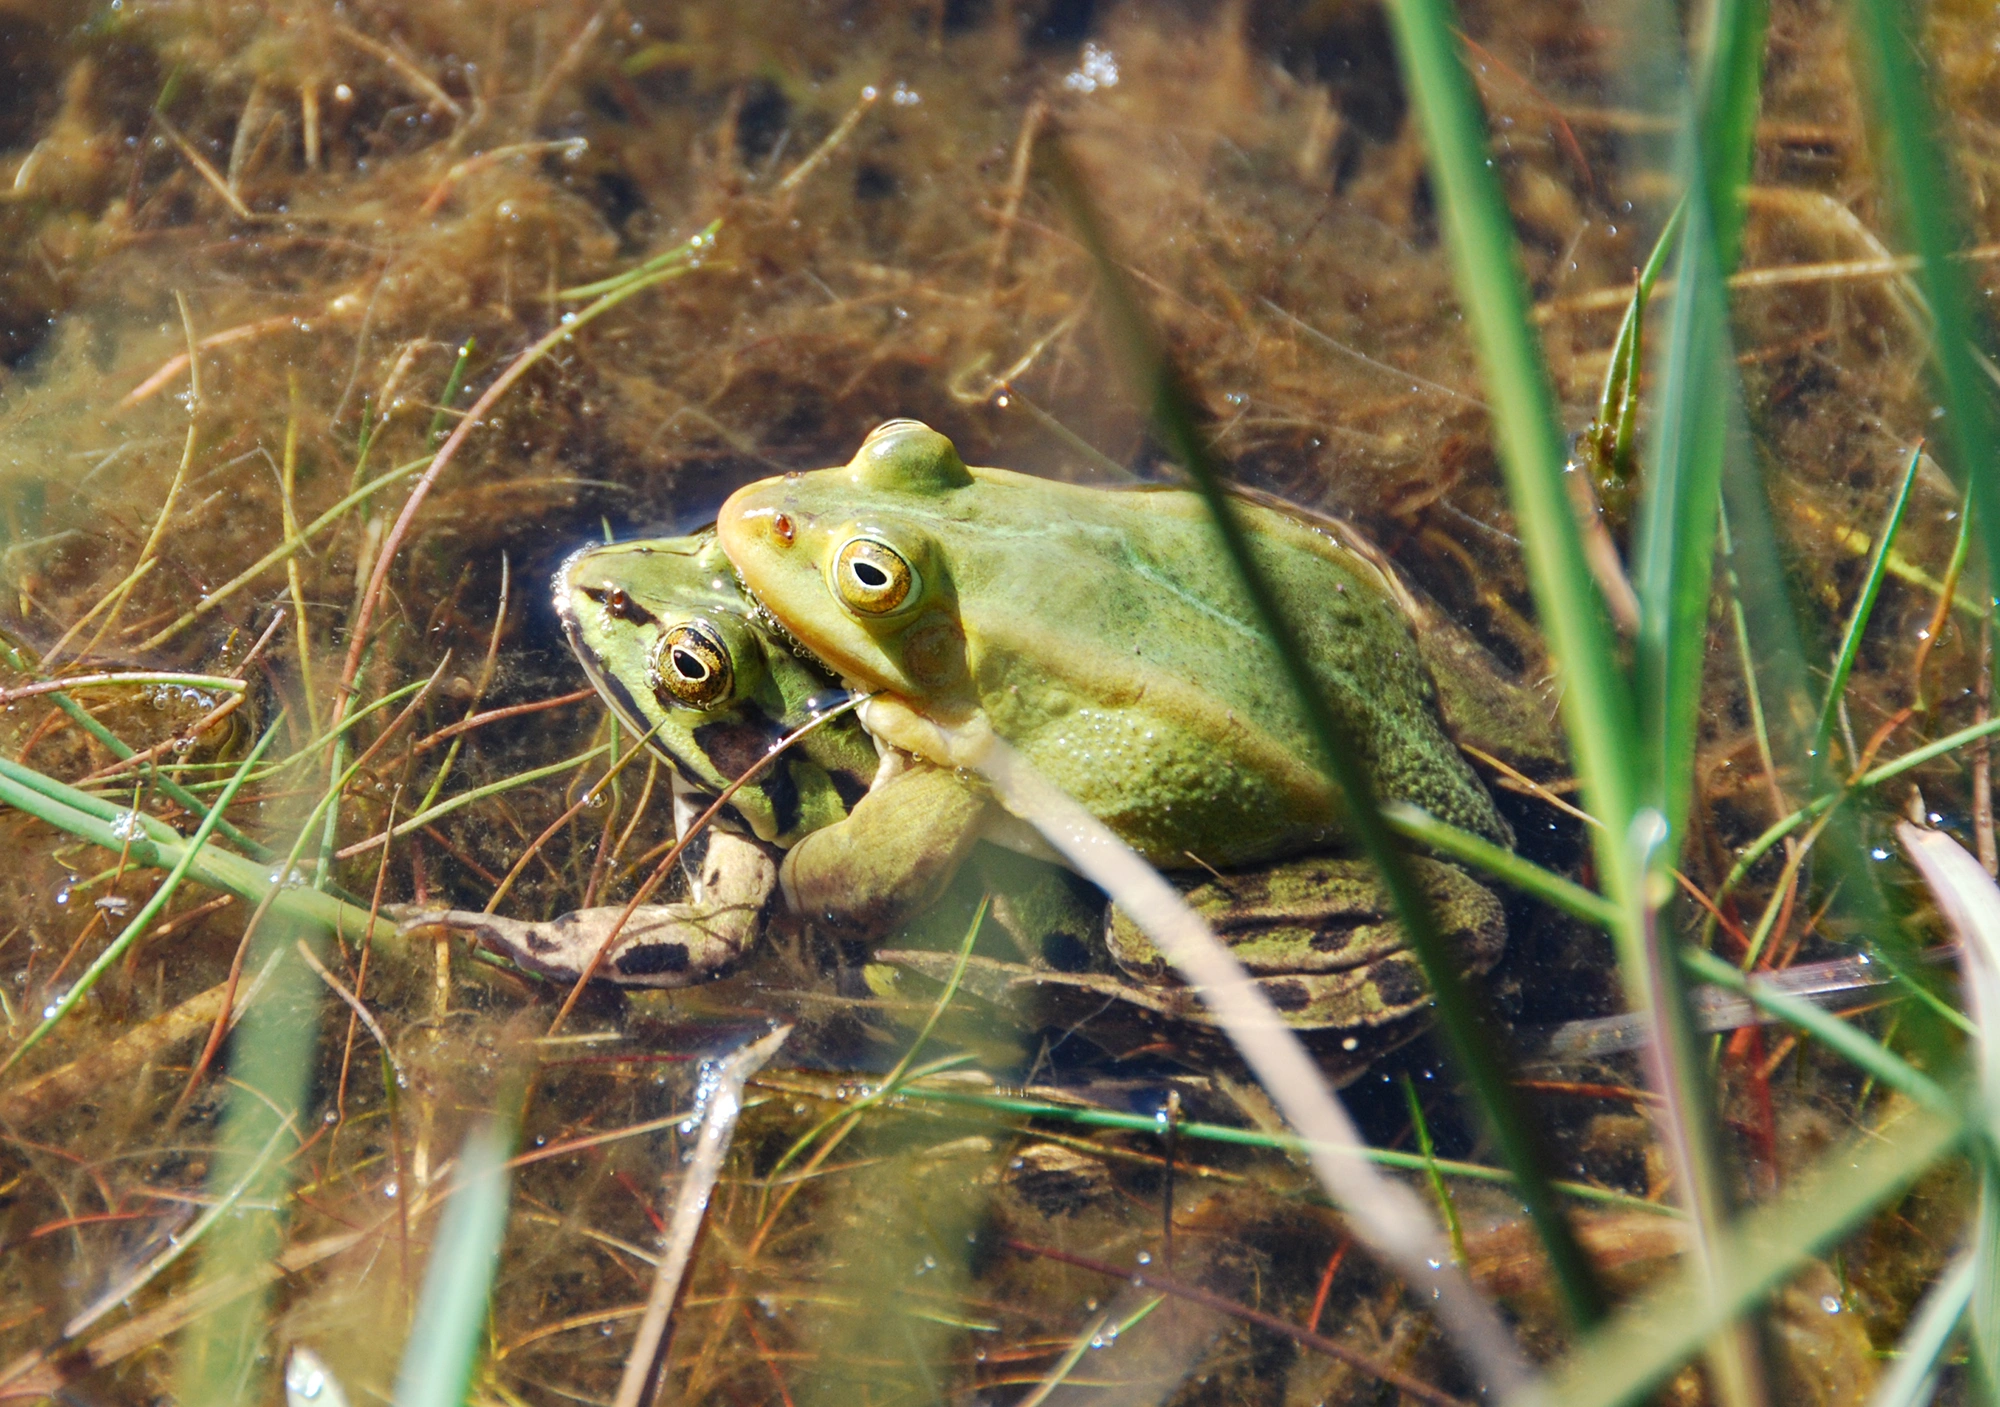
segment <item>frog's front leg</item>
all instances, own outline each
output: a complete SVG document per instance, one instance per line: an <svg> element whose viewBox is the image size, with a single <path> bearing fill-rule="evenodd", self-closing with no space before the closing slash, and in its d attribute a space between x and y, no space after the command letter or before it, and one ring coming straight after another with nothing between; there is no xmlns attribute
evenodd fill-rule
<svg viewBox="0 0 2000 1407"><path fill-rule="evenodd" d="M734 831L711 831L690 902L639 906L616 934L614 945L595 973L601 979L634 986L681 987L713 979L735 965L761 932L763 915L777 881L777 867L763 845ZM574 982L585 973L624 912L623 904L573 911L548 922L531 922L466 911L418 909L407 905L392 911L402 933L425 927L442 927L499 953L523 968L562 981Z"/></svg>
<svg viewBox="0 0 2000 1407"><path fill-rule="evenodd" d="M828 927L836 936L862 938L889 932L923 912L941 895L997 810L987 792L957 773L890 750L872 786L843 820L806 835L787 852L779 874L787 905L793 912Z"/></svg>

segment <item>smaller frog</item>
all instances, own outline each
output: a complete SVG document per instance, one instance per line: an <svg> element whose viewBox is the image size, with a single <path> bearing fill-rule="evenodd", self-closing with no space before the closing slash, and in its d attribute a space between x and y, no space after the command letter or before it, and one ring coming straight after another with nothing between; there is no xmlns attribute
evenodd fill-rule
<svg viewBox="0 0 2000 1407"><path fill-rule="evenodd" d="M683 835L708 802L766 757L780 739L846 698L836 680L756 624L712 533L582 548L555 575L554 603L569 643L595 688L633 736L642 738L668 765L677 834ZM674 987L711 980L730 970L760 935L778 871L772 851L846 817L880 768L875 747L850 713L825 721L733 794L728 809L690 851L688 900L640 907L624 925L599 975L627 985ZM403 927L439 926L465 934L535 972L572 982L585 969L624 912L620 905L575 911L544 924L460 911L405 910L396 914Z"/></svg>

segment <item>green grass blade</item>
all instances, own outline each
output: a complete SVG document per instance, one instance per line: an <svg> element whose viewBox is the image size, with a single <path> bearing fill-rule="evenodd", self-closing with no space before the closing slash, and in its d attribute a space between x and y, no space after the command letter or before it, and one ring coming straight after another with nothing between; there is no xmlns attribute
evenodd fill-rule
<svg viewBox="0 0 2000 1407"><path fill-rule="evenodd" d="M1640 393L1644 322L1654 287L1675 245L1687 209L1685 201L1678 203L1657 237L1652 250L1635 283L1634 292L1622 320L1607 369L1592 432L1598 439L1598 455L1602 466L1622 481L1630 467Z"/></svg>
<svg viewBox="0 0 2000 1407"><path fill-rule="evenodd" d="M1703 667L1723 464L1732 417L1713 413L1735 391L1724 280L1732 267L1742 220L1739 187L1747 171L1756 111L1766 15L1760 0L1720 0L1706 10L1695 97L1680 144L1684 184L1677 275L1655 413L1657 429L1634 545L1634 585L1642 607L1635 674L1648 771L1640 794L1666 818L1674 854L1684 832Z"/></svg>
<svg viewBox="0 0 2000 1407"><path fill-rule="evenodd" d="M425 1275L416 1314L391 1399L400 1407L458 1407L466 1401L485 1332L488 1302L506 1227L511 1189L505 1166L515 1140L511 1123L494 1119L470 1134L459 1158L457 1184L446 1205Z"/></svg>
<svg viewBox="0 0 2000 1407"><path fill-rule="evenodd" d="M24 1054L38 1044L67 1013L92 990L103 973L120 960L127 949L148 928L190 872L233 797L282 726L286 716L281 712L241 763L163 881L122 930L66 991L57 998L40 1023L0 1065L0 1074L13 1066ZM130 829L139 813L131 811L112 824Z"/></svg>
<svg viewBox="0 0 2000 1407"><path fill-rule="evenodd" d="M1766 15L1760 0L1718 0L1702 12L1703 27L1696 37L1694 94L1678 145L1685 191L1676 285L1661 364L1654 436L1633 548L1640 625L1635 644L1635 681L1644 749L1640 793L1658 828L1647 835L1641 818L1632 832L1635 869L1677 863L1685 835L1705 662L1724 461L1734 420L1714 407L1729 404L1735 390L1724 280L1733 263L1742 219L1739 187L1747 171L1757 108ZM1659 1086L1668 1103L1662 1131L1693 1226L1689 1269L1708 1278L1712 1296L1724 1293L1716 1245L1730 1209L1730 1184L1722 1165L1705 1047L1690 1017L1677 954L1684 944L1669 914L1656 902L1643 915L1644 965L1626 953L1628 988L1653 1014ZM1726 1404L1761 1402L1760 1368L1745 1331L1726 1323L1707 1346L1712 1388Z"/></svg>
<svg viewBox="0 0 2000 1407"><path fill-rule="evenodd" d="M236 1214L217 1223L200 1252L199 1283L202 1288L250 1284L257 1286L195 1322L183 1338L177 1370L178 1401L210 1403L268 1401L269 1373L278 1360L268 1341L274 1286L262 1273L282 1249L296 1164L292 1155L308 1138L303 1112L310 1093L325 990L303 963L282 955L299 938L299 929L274 911L258 926L245 968L254 972L279 955L264 989L248 1005L230 1041L224 1112L206 1187L217 1200L243 1186ZM274 1142L280 1152L257 1171Z"/></svg>
<svg viewBox="0 0 2000 1407"><path fill-rule="evenodd" d="M1699 120L1700 158L1716 264L1725 274L1736 267L1744 212L1741 189L1749 177L1760 97L1768 13L1766 0L1727 0L1707 9L1703 52L1697 55L1702 105Z"/></svg>
<svg viewBox="0 0 2000 1407"><path fill-rule="evenodd" d="M1077 1124L1084 1127L1157 1134L1162 1130L1162 1115L1132 1113L911 1082L898 1092L906 1099L978 1108L998 1113ZM1296 1135L1182 1119L1173 1125L1176 1138L1295 1154L1310 1154L1313 1144ZM1421 1155L1367 1146L1354 1151L1378 1166L1419 1173L1433 1164L1443 1176L1509 1186L1515 1181L1507 1169L1443 1158L1426 1161ZM1587 1184L1560 1181L1555 1185L1567 1198L1675 1219L1680 1214L1670 1205Z"/></svg>
<svg viewBox="0 0 2000 1407"><path fill-rule="evenodd" d="M1381 807L1386 821L1395 831L1434 850L1471 865L1583 921L1611 932L1621 922L1618 910L1605 898L1477 835L1459 829L1408 803L1390 802Z"/></svg>
<svg viewBox="0 0 2000 1407"><path fill-rule="evenodd" d="M1923 454L1921 443L1913 452L1885 523L1873 549L1864 580L1847 625L1813 735L1814 755L1825 755L1844 690L1884 578L1888 557L1906 512Z"/></svg>
<svg viewBox="0 0 2000 1407"><path fill-rule="evenodd" d="M1728 418L1712 413L1728 394L1727 311L1708 212L1699 191L1691 190L1654 416L1656 425L1633 542L1634 588L1641 604L1635 663L1637 697L1645 744L1641 795L1667 819L1671 862L1684 834L1693 773L1694 736L1707 642L1707 621Z"/></svg>
<svg viewBox="0 0 2000 1407"><path fill-rule="evenodd" d="M1634 869L1677 864L1685 836L1705 662L1724 461L1731 418L1712 412L1730 396L1732 379L1719 226L1729 218L1710 206L1711 106L1740 107L1721 94L1704 94L1692 131L1684 134L1685 216L1654 419L1656 424L1634 539L1634 586L1641 608L1634 669L1643 744L1640 794L1646 805L1631 833ZM1691 1018L1676 955L1682 944L1670 910L1650 904L1639 917L1646 940L1641 950L1623 944L1620 958L1629 996L1652 1013L1658 1087L1667 1100L1662 1132L1682 1201L1694 1222L1689 1263L1712 1277L1720 1272L1715 1244L1729 1217L1731 1197L1716 1131L1705 1042ZM1739 1407L1760 1401L1758 1361L1744 1332L1729 1325L1711 1342L1706 1359L1718 1400ZM1721 1L1709 11L1716 50L1736 47L1733 31L1762 20L1758 7ZM1709 70L1713 79L1728 80L1736 69Z"/></svg>
<svg viewBox="0 0 2000 1407"><path fill-rule="evenodd" d="M1716 1245L1719 1294L1713 1291L1709 1277L1691 1266L1663 1286L1622 1307L1610 1324L1589 1337L1544 1383L1512 1400L1513 1407L1596 1407L1637 1401L1695 1355L1714 1335L1756 1305L1815 1256L1877 1210L1956 1148L1965 1135L1959 1123L1927 1112L1917 1112L1826 1157L1782 1199L1743 1216Z"/></svg>
<svg viewBox="0 0 2000 1407"><path fill-rule="evenodd" d="M459 348L438 402L437 408L425 436L425 445L434 450L444 432L444 428L451 414L451 407L463 385L469 362L476 349L476 339L469 337Z"/></svg>
<svg viewBox="0 0 2000 1407"><path fill-rule="evenodd" d="M128 837L117 828L126 810L17 764L0 759L0 801L116 854L125 852L131 864L171 871L190 848L171 828L153 818L140 816L141 834ZM194 853L187 870L188 877L216 891L231 893L255 905L279 884L271 861L256 861L224 851L211 844ZM313 889L286 884L272 902L272 913L309 926L355 938L370 932L368 911ZM377 919L371 934L376 941L394 939L395 924Z"/></svg>
<svg viewBox="0 0 2000 1407"><path fill-rule="evenodd" d="M2000 564L2000 514L1994 491L1997 442L1991 391L1976 363L1977 351L1988 344L1974 309L1984 306L1952 258L1964 245L1936 117L1918 68L1918 45L1903 25L1927 12L1882 0L1854 0L1854 36L1861 66L1871 80L1885 165L1893 177L1903 231L1920 258L1917 280L1929 304L1936 330L1935 367L1946 414L1943 425L1947 463L1965 483L1989 564Z"/></svg>
<svg viewBox="0 0 2000 1407"><path fill-rule="evenodd" d="M1406 1071L1401 1077L1401 1083L1418 1145L1418 1153L1423 1162L1425 1178L1446 1228L1454 1257L1462 1267L1470 1264L1461 1221L1458 1215L1455 1201L1443 1178L1436 1156L1435 1147L1422 1104L1411 1077Z"/></svg>
<svg viewBox="0 0 2000 1407"><path fill-rule="evenodd" d="M1561 475L1566 458L1556 408L1527 309L1514 233L1490 162L1483 127L1454 39L1454 20L1447 0L1394 0L1388 8L1414 110L1422 124L1462 301L1473 332L1535 603L1563 680L1563 716L1584 785L1587 806L1608 828L1594 843L1612 900L1622 906L1632 899L1621 841L1635 805L1633 766L1639 740L1631 694L1617 668L1614 636L1584 557L1579 532Z"/></svg>
<svg viewBox="0 0 2000 1407"><path fill-rule="evenodd" d="M1407 941L1430 981L1440 1027L1455 1057L1455 1067L1475 1095L1550 1258L1568 1310L1578 1324L1595 1323L1604 1313L1605 1297L1590 1260L1576 1239L1552 1186L1551 1158L1513 1082L1493 1020L1460 972L1458 956L1443 937L1401 844L1384 819L1360 750L1322 694L1279 601L1255 559L1231 499L1192 412L1192 403L1109 248L1087 195L1066 160L1054 164L1072 223L1096 261L1106 314L1136 385L1151 398L1154 421L1164 443L1206 499L1221 542L1296 699L1324 772L1334 780L1346 802L1345 816L1375 864L1395 904Z"/></svg>

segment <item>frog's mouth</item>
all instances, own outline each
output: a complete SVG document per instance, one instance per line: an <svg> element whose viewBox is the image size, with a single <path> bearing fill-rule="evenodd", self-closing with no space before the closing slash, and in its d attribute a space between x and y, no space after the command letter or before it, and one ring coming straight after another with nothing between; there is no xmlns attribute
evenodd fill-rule
<svg viewBox="0 0 2000 1407"><path fill-rule="evenodd" d="M574 582L574 570L579 561L596 549L587 544L565 559L554 574L552 602L570 651L598 695L635 737L649 737L653 729L623 683L600 668L594 652L585 639L572 602L578 589ZM671 764L674 758L654 745L652 749Z"/></svg>

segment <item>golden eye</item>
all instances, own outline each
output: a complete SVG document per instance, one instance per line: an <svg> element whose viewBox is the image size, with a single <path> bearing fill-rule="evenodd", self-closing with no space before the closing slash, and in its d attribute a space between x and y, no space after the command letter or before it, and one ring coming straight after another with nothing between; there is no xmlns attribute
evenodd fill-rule
<svg viewBox="0 0 2000 1407"><path fill-rule="evenodd" d="M880 541L864 537L857 537L845 542L836 555L833 572L836 595L852 610L869 615L883 615L894 611L908 598L916 582L915 574L909 562L899 553Z"/></svg>
<svg viewBox="0 0 2000 1407"><path fill-rule="evenodd" d="M662 702L672 701L704 712L729 699L733 682L733 667L721 637L707 622L697 620L676 624L661 635L652 649L649 664L650 683Z"/></svg>

